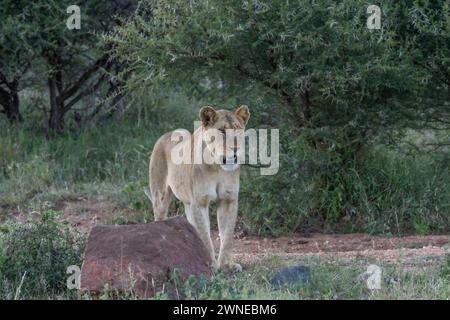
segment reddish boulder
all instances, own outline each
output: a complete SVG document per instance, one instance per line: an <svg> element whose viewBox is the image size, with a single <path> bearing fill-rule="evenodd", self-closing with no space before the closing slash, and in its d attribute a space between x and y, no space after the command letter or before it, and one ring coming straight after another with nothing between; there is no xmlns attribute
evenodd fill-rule
<svg viewBox="0 0 450 320"><path fill-rule="evenodd" d="M109 289L115 292L131 291L142 297L147 297L152 295L162 287L176 268L180 271L181 280L185 281L190 275L198 276L202 275L211 276L211 260L208 252L192 225L183 217L175 217L166 220L147 224L110 226L104 225L94 227L90 234L85 252L81 275L81 292L101 292L107 284Z"/></svg>

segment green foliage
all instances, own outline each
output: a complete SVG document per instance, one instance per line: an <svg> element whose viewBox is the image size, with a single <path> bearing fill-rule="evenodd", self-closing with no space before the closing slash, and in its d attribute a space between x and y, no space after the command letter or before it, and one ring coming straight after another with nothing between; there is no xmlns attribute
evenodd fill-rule
<svg viewBox="0 0 450 320"><path fill-rule="evenodd" d="M126 1L85 1L82 6L82 29L68 31L65 25L69 1L44 1L4 0L0 9L0 88L10 101L31 81L37 90L20 92L25 123L12 126L0 119L0 223L16 212L31 211L44 212L37 220L2 224L0 243L0 298L73 297L65 290L66 268L70 264L80 265L83 239L64 225L58 214L46 209L58 207L65 198L106 196L120 207L142 213L138 222L151 221L150 205L141 188L148 183L148 160L155 141L163 133L181 126L190 130L199 108L207 104L229 108L248 103L252 114L249 127L279 128L281 136L280 170L276 176L260 176L259 170L249 167L242 168L239 216L240 227L251 234L282 235L294 232L363 232L387 234L426 234L450 232L450 174L448 148L441 155L434 148L447 144L449 128L449 46L448 1L406 1L376 2L345 0L303 0L197 1L171 0L142 1L133 17L123 18L125 12L115 10L118 4L132 10ZM394 270L388 270L388 275L401 277L403 288L390 283L376 295L367 291L363 284L354 281L359 269L343 269L341 265L319 263L311 268L317 288L284 288L277 291L267 286L275 268L262 266L239 275L219 274L211 280L190 278L184 285L175 275L171 281L178 291L178 296L196 299L282 298L448 298L448 267L448 260L438 275L400 275ZM110 89L119 89L131 99L124 108L97 113L98 101L83 99L104 97L106 88L96 87L108 76ZM70 109L87 119L103 119L92 126L86 125L73 113L64 133L47 141L40 128L50 113L54 116L56 129L62 129L64 114ZM378 4L382 10L382 30L368 30L366 26L368 4ZM418 132L433 136L431 144L406 154L407 145L416 144ZM111 68L114 61L117 75L91 72L88 66ZM108 223L135 223L136 216L112 217ZM50 109L46 92L55 86L57 90ZM171 208L171 213L182 213L182 206L178 203ZM173 293L159 292L156 298L174 297ZM106 31L100 39L94 33ZM135 298L130 291L123 298ZM122 18L111 17L116 11Z"/></svg>
<svg viewBox="0 0 450 320"><path fill-rule="evenodd" d="M112 108L103 113L104 105L115 105L122 96L117 92L119 83L113 79L112 73L119 73L122 67L113 63L104 52L104 43L98 40L96 33L108 31L117 21L111 17L115 14L129 15L137 4L132 1L84 1L79 4L81 25L79 29L68 29L66 22L72 14L66 11L74 3L67 0L56 1L52 0L26 1L18 1L4 0L0 9L0 19L2 23L2 29L0 33L0 102L6 110L13 108L6 102L5 92L13 97L19 106L17 92L25 87L35 86L41 89L46 84L49 95L45 99L47 103L43 113L47 116L49 133L56 132L60 133L64 130L65 115L74 108L78 107L79 100L90 98L88 108L78 109L74 117L78 123L85 122L93 118L112 114L116 110ZM6 92L1 86L11 87ZM103 100L94 103L95 97ZM108 90L104 85L108 79ZM111 75L107 75L106 71L111 71ZM106 104L105 97L110 98Z"/></svg>
<svg viewBox="0 0 450 320"><path fill-rule="evenodd" d="M89 127L66 133L48 140L39 132L39 128L25 126L8 126L0 121L6 128L0 137L0 200L0 220L12 211L19 210L39 210L48 201L52 207L57 207L61 200L77 198L81 196L89 198L101 196L111 198L118 206L147 212L151 210L149 202L142 191L142 187L148 183L148 163L153 144L161 134L175 127L190 127L192 117L196 115L191 110L187 111L176 107L186 101L179 102L179 98L173 96L164 103L164 113L137 120L137 115L100 127Z"/></svg>
<svg viewBox="0 0 450 320"><path fill-rule="evenodd" d="M53 181L53 177L54 173L50 167L51 164L40 156L36 155L27 162L10 163L5 168L5 175L7 179L4 183L0 184L0 192L5 195L0 201L0 206L7 204L10 206L15 206L19 205L35 195L35 194L46 191Z"/></svg>
<svg viewBox="0 0 450 320"><path fill-rule="evenodd" d="M83 7L82 19L85 27L90 26L90 31L86 28L79 30L67 30L66 23L69 16L66 11L67 7L73 3L69 1L41 1L3 1L0 11L0 17L2 21L2 31L0 35L0 43L2 43L0 54L1 60L0 69L9 76L24 77L23 66L33 67L32 71L45 76L41 79L45 81L47 76L54 71L53 68L64 68L68 75L72 77L71 70L74 66L84 65L89 61L85 54L95 52L95 45L96 41L92 31L101 28L100 20L93 15L102 13L93 3L88 1L87 6ZM57 62L50 60L53 52L59 52L62 60Z"/></svg>
<svg viewBox="0 0 450 320"><path fill-rule="evenodd" d="M165 0L161 1L144 1L134 17L125 21L112 32L104 36L104 40L112 46L111 55L129 64L133 76L127 80L128 90L141 92L151 86L155 91L174 86L195 97L205 95L213 101L217 99L218 91L243 97L258 119L251 123L252 127L267 126L280 129L283 139L280 173L273 177L263 177L249 169L243 176L240 206L245 227L253 232L267 234L309 230L386 232L391 233L417 232L422 234L449 230L448 208L449 190L446 160L439 155L414 156L406 158L380 145L393 145L403 140L408 128L419 129L429 128L447 133L450 116L448 96L449 60L448 3L432 1L402 1L378 3L382 10L382 30L368 30L366 23L369 2L348 0L292 1L197 1ZM277 97L278 101L265 105L267 98ZM249 92L261 97L253 99Z"/></svg>
<svg viewBox="0 0 450 320"><path fill-rule="evenodd" d="M312 231L327 232L365 232L383 234L404 234L417 233L424 234L445 233L450 231L449 198L450 194L448 156L444 154L405 154L383 146L365 148L358 153L355 159L346 159L333 153L328 149L317 149L309 144L303 134L292 140L288 130L280 130L280 171L275 176L261 176L259 169L244 166L241 171L241 182L239 208L239 221L241 228L252 234L275 235ZM167 100L162 100L156 121L152 116L138 124L135 116L98 128L87 128L79 132L69 133L49 141L29 129L10 127L0 139L1 155L0 190L2 194L0 201L0 218L17 210L39 210L44 206L58 207L62 200L83 197L91 198L108 197L120 208L125 208L142 213L139 221L151 221L151 205L141 189L148 183L148 162L152 148L157 138L163 133L174 128L183 127L189 129L203 101L189 101L175 95ZM129 223L135 221L136 217L116 217L107 223ZM170 210L171 214L183 214L183 205L175 200ZM267 121L265 114L255 114L251 124ZM211 214L213 226L216 218Z"/></svg>
<svg viewBox="0 0 450 320"><path fill-rule="evenodd" d="M448 87L440 84L440 78L448 79L449 37L446 14L449 6L443 2L439 5L427 1L382 3L383 17L382 30L369 30L366 25L368 3L364 1L343 0L300 1L196 1L188 3L179 0L143 2L137 15L124 23L104 39L113 46L112 53L114 57L130 63L134 76L128 80L129 89L136 89L146 83L153 86L161 83L186 87L192 94L205 78L223 81L223 91L237 81L241 88L259 86L278 95L296 124L307 128L312 142L336 146L337 152L352 154L374 136L389 133L402 127L430 123L444 125L449 124L444 119L449 117ZM145 18L150 11L152 16L150 20Z"/></svg>
<svg viewBox="0 0 450 320"><path fill-rule="evenodd" d="M184 283L178 282L175 292L160 291L154 299L177 299L200 300L212 299L229 300L259 299L266 300L291 299L429 299L446 299L449 289L449 279L440 273L438 268L430 268L427 273L418 273L413 270L405 271L392 265L386 265L379 261L375 264L382 266L382 285L380 290L371 291L367 288L365 280L359 276L366 270L368 261L361 260L355 261L350 266L345 262L337 260L324 260L310 259L306 261L294 261L298 264L307 264L311 270L312 285L297 284L274 287L270 284L270 280L276 272L285 266L286 261L280 257L274 256L262 259L257 265L253 265L247 270L238 274L218 273L210 279L202 277L191 277Z"/></svg>
<svg viewBox="0 0 450 320"><path fill-rule="evenodd" d="M450 281L450 255L448 254L447 253L445 261L441 268L440 272L443 277Z"/></svg>
<svg viewBox="0 0 450 320"><path fill-rule="evenodd" d="M0 66L3 71L10 70L9 74L13 75L20 70L20 66L33 63L33 72L43 71L46 75L52 71L51 69L56 67L64 69L68 76L72 76L70 67L85 65L92 59L91 55L95 56L102 45L95 36L95 32L105 31L115 23L111 16L118 9L117 4L108 2L102 3L95 1L85 1L80 6L82 28L73 30L67 29L66 22L70 15L66 10L73 2L66 0L61 1L48 0L30 1L22 0L16 1L4 0L0 9L0 17L2 21L2 30L0 37L1 48L0 52L1 62ZM51 58L51 54L57 52L61 61L45 61ZM125 7L127 1L123 1ZM36 67L45 67L40 69Z"/></svg>
<svg viewBox="0 0 450 320"><path fill-rule="evenodd" d="M339 232L361 232L392 234L416 233L423 234L450 232L450 224L449 205L450 201L449 168L448 156L423 154L406 155L384 147L360 152L357 161L343 162L338 158L311 147L301 137L297 140L290 141L281 153L280 171L274 176L259 176L259 170L248 168L241 174L240 209L244 226L252 233L278 235L293 232L318 231Z"/></svg>
<svg viewBox="0 0 450 320"><path fill-rule="evenodd" d="M84 236L69 229L59 218L59 213L52 211L46 211L39 216L39 220L6 224L2 226L0 264L0 296L7 299L18 298L56 297L60 295L67 295L66 282L67 276L66 271L68 266L73 265L81 267L82 259L82 253L84 249Z"/></svg>

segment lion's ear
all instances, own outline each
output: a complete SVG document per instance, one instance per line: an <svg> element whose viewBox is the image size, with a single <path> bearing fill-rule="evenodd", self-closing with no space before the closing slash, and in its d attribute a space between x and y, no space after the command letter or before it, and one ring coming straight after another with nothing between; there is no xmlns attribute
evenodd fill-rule
<svg viewBox="0 0 450 320"><path fill-rule="evenodd" d="M214 109L213 107L209 106L204 106L206 107L202 107L199 113L199 117L202 122L203 125L206 126L214 124L217 119L217 113Z"/></svg>
<svg viewBox="0 0 450 320"><path fill-rule="evenodd" d="M250 115L249 109L247 105L242 105L235 111L235 115L242 121L244 125L246 125L249 119Z"/></svg>

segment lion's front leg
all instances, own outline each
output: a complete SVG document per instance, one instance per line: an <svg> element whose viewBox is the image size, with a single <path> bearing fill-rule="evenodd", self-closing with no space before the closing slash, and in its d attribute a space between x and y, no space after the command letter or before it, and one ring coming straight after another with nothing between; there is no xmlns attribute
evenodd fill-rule
<svg viewBox="0 0 450 320"><path fill-rule="evenodd" d="M210 234L210 225L208 205L204 206L200 206L194 204L189 207L189 212L186 212L189 222L194 225L195 229L196 229L198 234L205 245L210 254L211 258L212 264L213 269L217 269L217 264L216 260L214 246Z"/></svg>
<svg viewBox="0 0 450 320"><path fill-rule="evenodd" d="M234 236L234 231L237 217L238 207L238 203L237 199L226 198L219 201L217 214L220 240L220 249L218 261L219 268L230 268L236 271L241 271L242 269L240 265L233 263L232 258L232 244Z"/></svg>

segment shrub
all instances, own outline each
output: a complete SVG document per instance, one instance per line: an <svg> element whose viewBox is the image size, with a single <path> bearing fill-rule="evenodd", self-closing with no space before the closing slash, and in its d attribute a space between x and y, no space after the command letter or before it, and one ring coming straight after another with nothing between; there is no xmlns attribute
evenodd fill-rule
<svg viewBox="0 0 450 320"><path fill-rule="evenodd" d="M259 171L248 167L242 173L239 208L241 220L248 232L260 234L278 235L294 232L363 232L389 234L400 234L417 233L424 234L449 232L450 228L449 202L450 190L449 163L445 156L424 154L407 155L392 151L385 147L362 150L354 159L344 159L336 154L330 156L330 150L323 151L312 148L301 138L294 141L285 141L280 152L280 170L276 176L260 176Z"/></svg>
<svg viewBox="0 0 450 320"><path fill-rule="evenodd" d="M68 266L73 265L81 266L84 247L84 237L80 234L73 231L66 225L58 219L59 213L54 211L47 211L42 213L37 221L18 222L6 224L2 228L0 258L0 295L3 299L22 298L50 298L67 294L66 287L66 280L68 276L66 272Z"/></svg>

